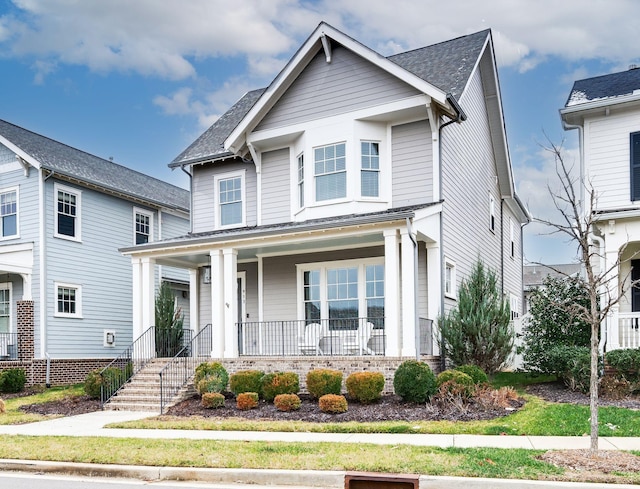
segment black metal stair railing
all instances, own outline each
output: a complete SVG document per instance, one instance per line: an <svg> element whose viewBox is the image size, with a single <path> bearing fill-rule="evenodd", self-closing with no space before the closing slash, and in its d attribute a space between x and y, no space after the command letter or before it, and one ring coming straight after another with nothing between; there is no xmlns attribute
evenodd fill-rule
<svg viewBox="0 0 640 489"><path fill-rule="evenodd" d="M194 336L192 340L181 349L162 369L159 373L160 385L160 415L164 412L165 407L187 383L194 374L197 366L211 356L212 346L212 329L211 324L207 324L199 333Z"/></svg>

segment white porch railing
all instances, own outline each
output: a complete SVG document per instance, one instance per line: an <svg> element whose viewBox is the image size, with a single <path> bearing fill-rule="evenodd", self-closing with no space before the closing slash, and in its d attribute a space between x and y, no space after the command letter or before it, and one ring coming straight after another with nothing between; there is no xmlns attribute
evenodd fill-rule
<svg viewBox="0 0 640 489"><path fill-rule="evenodd" d="M636 348L640 347L640 312L624 313L620 312L618 315L618 332L619 348Z"/></svg>

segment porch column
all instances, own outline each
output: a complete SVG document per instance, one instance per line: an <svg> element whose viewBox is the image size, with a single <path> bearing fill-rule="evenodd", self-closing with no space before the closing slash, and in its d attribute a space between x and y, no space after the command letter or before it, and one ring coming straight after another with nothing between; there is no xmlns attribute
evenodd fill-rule
<svg viewBox="0 0 640 489"><path fill-rule="evenodd" d="M416 340L415 342L417 324L416 323L416 310L417 306L416 301L416 251L412 240L406 228L400 230L401 239L402 297L402 333L401 352L403 357L416 356Z"/></svg>
<svg viewBox="0 0 640 489"><path fill-rule="evenodd" d="M198 302L199 291L198 284L198 276L197 269L189 269L189 306L190 328L195 335L200 331L199 317Z"/></svg>
<svg viewBox="0 0 640 489"><path fill-rule="evenodd" d="M133 325L132 334L132 340L136 339L142 334L143 330L142 307L142 272L141 259L139 258L131 257L132 265L132 321Z"/></svg>
<svg viewBox="0 0 640 489"><path fill-rule="evenodd" d="M399 341L400 327L399 294L399 255L397 229L384 231L385 255L385 326L386 346L385 348L386 356L395 357L400 356L400 345Z"/></svg>
<svg viewBox="0 0 640 489"><path fill-rule="evenodd" d="M621 348L620 342L619 325L619 305L617 304L612 307L609 315L605 320L607 328L607 341L606 346L607 350L617 349ZM609 272L605 280L608 288L607 292L610 298L614 300L618 297L619 291L619 285L620 263L616 269ZM605 270L611 266L611 264L618 262L619 258L619 252L617 248L616 250L607 250L605 254ZM607 244L605 241L605 248Z"/></svg>
<svg viewBox="0 0 640 489"><path fill-rule="evenodd" d="M23 283L23 291L22 300L29 301L33 300L32 295L32 273L21 273L20 275L22 279Z"/></svg>
<svg viewBox="0 0 640 489"><path fill-rule="evenodd" d="M236 325L238 318L238 296L237 292L238 288L237 281L237 249L223 249L224 269L224 325L225 333L224 358L237 358L238 356Z"/></svg>
<svg viewBox="0 0 640 489"><path fill-rule="evenodd" d="M142 298L141 302L142 314L142 323L143 331L151 326L155 325L155 259L145 257L141 259L141 284Z"/></svg>
<svg viewBox="0 0 640 489"><path fill-rule="evenodd" d="M427 246L427 260L428 314L428 318L433 321L432 333L433 337L433 355L440 355L437 329L435 326L440 313L441 281L440 250L439 244L432 244Z"/></svg>
<svg viewBox="0 0 640 489"><path fill-rule="evenodd" d="M215 358L222 358L224 355L225 337L224 318L223 271L223 259L221 250L213 250L210 252L211 262L211 311L212 341L213 343L211 355Z"/></svg>

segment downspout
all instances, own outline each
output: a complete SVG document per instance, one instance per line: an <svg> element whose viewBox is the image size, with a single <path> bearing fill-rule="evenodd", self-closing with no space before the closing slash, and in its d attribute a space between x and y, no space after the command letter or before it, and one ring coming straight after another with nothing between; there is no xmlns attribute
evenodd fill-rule
<svg viewBox="0 0 640 489"><path fill-rule="evenodd" d="M414 315L415 313L414 322L415 350L416 352L416 361L419 361L420 357L420 331L419 322L418 299L418 245L413 233L413 229L411 221L407 216L406 221L407 233L413 244L414 256Z"/></svg>
<svg viewBox="0 0 640 489"><path fill-rule="evenodd" d="M184 165L183 165L179 167L183 172L189 176L189 180L190 186L189 184L190 192L190 206L189 213L190 233L193 233L193 221L192 217L193 203L193 197L192 178L192 174L186 170Z"/></svg>
<svg viewBox="0 0 640 489"><path fill-rule="evenodd" d="M456 117L439 126L438 131L438 144L439 148L438 152L439 162L439 189L440 201L444 202L442 178L443 174L442 169L442 129L447 126L455 122L460 123L467 119L466 115L455 99L450 93L446 97L456 113ZM440 264L441 268L440 281L440 314L444 316L445 310L445 303L444 292L445 282L444 255L443 220L444 214L442 211L439 225L440 239ZM446 370L446 359L441 350L440 355L440 365L442 371ZM444 343L442 335L442 331L440 331L441 337L441 344Z"/></svg>
<svg viewBox="0 0 640 489"><path fill-rule="evenodd" d="M500 224L501 230L500 228L501 247L500 245L501 255L500 263L501 269L501 295L504 299L504 200L501 196L500 204L501 203L500 209L501 213L500 218Z"/></svg>

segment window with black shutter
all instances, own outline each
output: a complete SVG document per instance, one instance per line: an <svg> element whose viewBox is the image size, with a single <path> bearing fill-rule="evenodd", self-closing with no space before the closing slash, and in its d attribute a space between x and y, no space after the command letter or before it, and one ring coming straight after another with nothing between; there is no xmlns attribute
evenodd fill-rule
<svg viewBox="0 0 640 489"><path fill-rule="evenodd" d="M630 184L631 190L631 201L635 201L640 200L640 132L630 134L630 150L631 160L630 164L631 168Z"/></svg>

